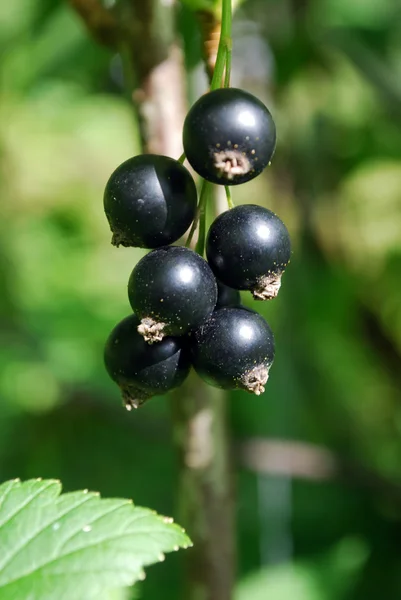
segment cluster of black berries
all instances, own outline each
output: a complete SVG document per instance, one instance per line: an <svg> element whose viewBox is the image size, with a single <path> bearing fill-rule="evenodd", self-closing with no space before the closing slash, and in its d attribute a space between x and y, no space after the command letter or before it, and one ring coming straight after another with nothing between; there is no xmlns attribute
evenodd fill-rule
<svg viewBox="0 0 401 600"><path fill-rule="evenodd" d="M164 156L142 155L130 159L119 166L110 177L105 190L104 207L113 235L112 244L153 249L133 269L128 286L129 301L134 312L117 325L110 335L105 348L105 364L110 377L120 386L127 409L137 407L152 396L164 393L181 384L187 376L192 365L198 374L212 385L226 389L244 389L259 395L263 392L274 356L274 338L268 323L256 312L241 306L239 290L250 290L258 300L273 299L278 293L281 276L290 259L290 239L285 225L274 213L258 205L250 204L235 207L220 215L209 229L206 246L207 261L188 247L167 245L178 241L196 217L197 195L193 178L180 162ZM184 152L192 168L207 181L227 186L243 183L257 176L269 163L275 148L276 134L272 115L258 99L242 90L227 88L208 93L197 101L186 117L183 134Z"/></svg>

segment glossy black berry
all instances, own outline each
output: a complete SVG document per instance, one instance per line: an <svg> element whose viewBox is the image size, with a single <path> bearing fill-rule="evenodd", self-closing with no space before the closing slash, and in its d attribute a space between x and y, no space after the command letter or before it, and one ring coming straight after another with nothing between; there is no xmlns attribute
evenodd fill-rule
<svg viewBox="0 0 401 600"><path fill-rule="evenodd" d="M225 389L244 389L257 395L261 394L267 381L270 368L274 358L274 339L272 331L267 323L259 314L240 308L223 308L215 311L211 317L191 337L191 353L193 365L198 374L210 384Z"/></svg>
<svg viewBox="0 0 401 600"><path fill-rule="evenodd" d="M241 205L223 213L212 223L208 235L206 249L208 261L216 277L228 286L241 290L251 290L255 299L264 300L271 299L277 296L281 283L281 277L290 259L291 247L289 234L283 222L272 211L257 205Z"/></svg>
<svg viewBox="0 0 401 600"><path fill-rule="evenodd" d="M242 90L234 88L226 88L213 91L201 97L191 108L185 120L183 131L183 144L187 159L195 171L208 181L224 185L234 185L246 182L259 175L269 163L275 150L276 138L276 130L272 116L263 103L254 96Z"/></svg>
<svg viewBox="0 0 401 600"><path fill-rule="evenodd" d="M185 233L194 218L197 204L197 194L195 184L188 170L177 161L165 156L153 155L148 154L134 157L121 164L112 174L106 186L104 196L104 208L112 233L112 244L117 245L154 248L175 242Z"/></svg>
<svg viewBox="0 0 401 600"><path fill-rule="evenodd" d="M225 307L238 307L241 303L241 299L239 291L235 289L229 287L222 283L221 281L217 280L218 292L218 296L217 300L216 309L219 309Z"/></svg>
<svg viewBox="0 0 401 600"><path fill-rule="evenodd" d="M166 335L180 336L197 327L210 316L215 307L217 300L217 286L215 278L207 262L192 250L182 247L171 246L154 250L139 261L133 270L128 285L129 300L134 311L141 320L139 331L149 343L160 341Z"/></svg>
<svg viewBox="0 0 401 600"><path fill-rule="evenodd" d="M128 410L136 408L152 396L165 393L181 384L188 375L190 368L189 352L183 338L166 337L159 344L151 345L147 344L137 330L140 322L136 315L132 314L120 322L112 331L105 345L104 358L106 369L109 375L120 387L124 402Z"/></svg>

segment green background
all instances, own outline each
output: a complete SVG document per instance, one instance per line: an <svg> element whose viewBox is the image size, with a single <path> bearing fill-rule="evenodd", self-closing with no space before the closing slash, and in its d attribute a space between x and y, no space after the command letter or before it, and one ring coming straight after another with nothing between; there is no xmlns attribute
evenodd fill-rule
<svg viewBox="0 0 401 600"><path fill-rule="evenodd" d="M277 122L278 146L271 168L256 180L233 190L235 203L254 201L273 209L286 222L293 241L293 256L277 301L255 306L269 321L276 335L277 353L266 393L258 398L236 391L229 400L231 429L237 462L238 600L364 600L401 598L401 6L391 0L285 0L245 0L235 16L233 82L264 99ZM114 167L139 150L134 115L121 90L121 71L118 60L90 39L81 22L66 3L56 0L15 0L0 7L0 482L13 477L53 477L62 479L65 490L89 488L110 496L124 496L166 514L175 514L176 464L171 442L169 407L165 398L155 398L134 415L123 411L117 389L107 377L102 364L103 343L114 324L130 312L126 291L128 275L143 251L112 248L102 205L103 187ZM181 582L179 554L148 570L147 580L135 588L135 595L148 600L176 600ZM181 7L178 24L186 52L189 98L204 90L199 37L191 10ZM255 452L243 453L255 439L262 443Z"/></svg>

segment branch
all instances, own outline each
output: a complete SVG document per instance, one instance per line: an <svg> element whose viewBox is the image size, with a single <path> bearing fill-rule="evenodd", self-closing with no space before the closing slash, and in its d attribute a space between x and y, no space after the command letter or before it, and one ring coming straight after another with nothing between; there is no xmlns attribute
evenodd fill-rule
<svg viewBox="0 0 401 600"><path fill-rule="evenodd" d="M175 441L179 451L179 465L181 476L180 502L181 506L181 516L190 536L194 542L194 547L188 552L189 586L184 597L188 600L231 600L234 581L235 547L234 530L233 490L226 420L226 400L224 392L207 386L194 375L183 387L172 394L172 405Z"/></svg>
<svg viewBox="0 0 401 600"><path fill-rule="evenodd" d="M187 553L188 569L186 600L231 600L234 576L234 522L225 413L225 394L221 391L212 389L202 382L191 380L172 395L173 434L179 455L181 516L180 521L187 529L195 547ZM173 3L159 0L120 0L111 16L117 24L116 37L110 34L111 46L118 48L123 60L125 79L132 100L138 112L144 151L169 155L177 158L182 152L182 127L186 112L185 76L181 51L175 42L175 25ZM99 40L103 35L99 23L103 22L98 16L99 3L94 0L70 0L74 6L80 5L79 12L94 37ZM83 10L82 6L92 8L94 12Z"/></svg>
<svg viewBox="0 0 401 600"><path fill-rule="evenodd" d="M142 142L145 152L165 154L178 157L182 151L181 130L186 111L182 53L175 40L174 2L165 3L158 0L121 0L113 11L104 8L99 0L68 0L82 18L91 35L102 44L120 53L123 63L125 83L138 114Z"/></svg>
<svg viewBox="0 0 401 600"><path fill-rule="evenodd" d="M85 23L93 38L101 44L113 48L117 48L118 32L118 24L113 14L103 6L99 0L69 0L70 4L81 17Z"/></svg>

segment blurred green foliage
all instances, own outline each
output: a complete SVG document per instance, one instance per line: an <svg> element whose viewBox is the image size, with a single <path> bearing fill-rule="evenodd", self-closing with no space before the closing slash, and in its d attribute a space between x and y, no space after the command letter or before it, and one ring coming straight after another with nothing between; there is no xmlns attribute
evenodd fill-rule
<svg viewBox="0 0 401 600"><path fill-rule="evenodd" d="M307 463L302 476L260 474L239 458L237 470L239 564L237 600L370 600L384 594L388 600L401 597L401 122L401 23L399 6L390 0L285 0L245 0L235 17L234 79L269 103L276 120L280 139L272 167L262 177L234 190L235 202L257 201L275 210L287 224L293 239L294 255L277 302L256 306L272 324L277 340L277 356L266 394L256 399L237 391L230 399L232 437L236 441L255 437L299 441L330 450L345 467L341 478L334 471L325 482L316 477L314 462ZM102 205L103 187L113 168L139 150L135 118L121 91L118 61L89 38L77 16L62 0L18 0L0 5L0 196L0 478L59 477L67 490L89 487L109 496L126 496L168 515L174 511L176 468L171 444L167 399L156 398L135 415L127 415L102 366L102 346L111 327L129 312L125 283L141 251L112 248ZM180 583L180 556L149 570L148 579L134 593L147 600L176 600ZM179 21L186 51L189 85L199 78L200 50L193 15L183 6ZM283 456L280 466L291 470Z"/></svg>

